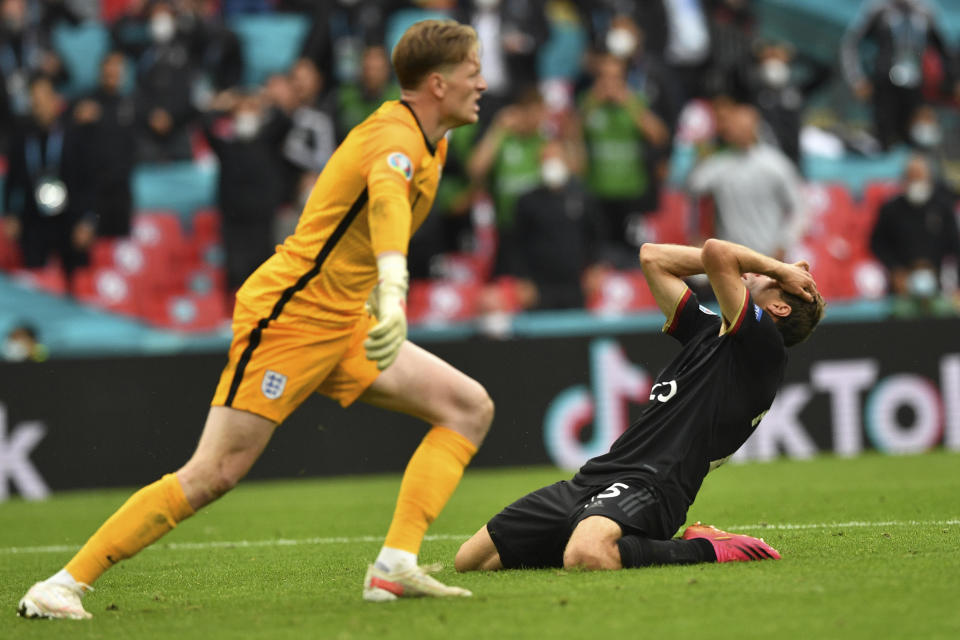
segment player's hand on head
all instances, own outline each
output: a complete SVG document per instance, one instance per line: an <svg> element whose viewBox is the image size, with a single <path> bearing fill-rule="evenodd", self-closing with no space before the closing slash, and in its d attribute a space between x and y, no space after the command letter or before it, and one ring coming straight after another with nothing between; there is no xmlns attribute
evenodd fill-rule
<svg viewBox="0 0 960 640"><path fill-rule="evenodd" d="M779 275L778 280L783 290L788 293L796 295L807 301L813 301L814 296L817 292L816 284L812 276L809 271L809 264L803 260L793 264L784 264Z"/></svg>
<svg viewBox="0 0 960 640"><path fill-rule="evenodd" d="M378 369L384 370L394 362L407 335L406 300L408 281L405 256L397 253L379 257L378 264L380 279L367 304L367 309L374 314L378 321L369 331L364 345L368 359L377 363Z"/></svg>

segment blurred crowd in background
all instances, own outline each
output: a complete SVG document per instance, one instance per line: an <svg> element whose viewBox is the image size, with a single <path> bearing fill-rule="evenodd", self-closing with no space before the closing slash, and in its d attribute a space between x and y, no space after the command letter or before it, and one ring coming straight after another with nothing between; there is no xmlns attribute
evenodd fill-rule
<svg viewBox="0 0 960 640"><path fill-rule="evenodd" d="M340 140L385 100L400 98L388 53L404 28L419 18L446 16L474 25L480 37L483 71L489 87L482 100L480 123L451 132L449 154L434 211L410 244L410 269L414 280L463 284L470 290L469 313L488 314L534 309L600 308L618 283L631 280L641 243L653 240L697 243L714 234L786 260L817 258L852 269L859 250L883 270L879 288L896 296L899 315L955 313L958 262L957 189L950 179L960 147L944 118L960 106L960 43L951 41L932 6L921 0L866 1L829 61L805 55L795 43L758 34L755 2L740 0L0 0L0 150L6 159L0 236L0 267L17 272L56 265L66 274L67 292L77 294L101 247L130 236L136 215L130 177L137 166L215 160L219 167L214 232L223 257L213 295L228 297L292 229L314 181ZM808 153L871 155L909 147L899 183L874 190L868 215L847 196L805 184L803 157ZM302 15L310 22L291 67L251 86L242 40L229 26L233 17L251 14ZM74 25L96 19L108 28L109 44L94 91L66 99L69 71L51 35L60 24ZM849 98L861 100L869 120L857 123L811 115L810 101L840 83ZM560 28L580 46L561 74L547 75L541 53ZM669 183L673 155L681 142L696 151L692 168ZM855 296L858 290L826 284L828 297Z"/></svg>

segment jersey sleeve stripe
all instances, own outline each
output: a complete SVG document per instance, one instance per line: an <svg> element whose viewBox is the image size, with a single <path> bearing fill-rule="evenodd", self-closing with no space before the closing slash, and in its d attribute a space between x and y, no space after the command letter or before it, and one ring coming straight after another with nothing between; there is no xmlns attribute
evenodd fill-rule
<svg viewBox="0 0 960 640"><path fill-rule="evenodd" d="M748 310L749 304L749 292L744 288L744 296L736 321L728 331L727 333L736 333L741 326Z"/></svg>
<svg viewBox="0 0 960 640"><path fill-rule="evenodd" d="M671 334L675 331L682 311L692 294L690 289L686 288L676 304L673 311L667 320L663 328L663 332Z"/></svg>
<svg viewBox="0 0 960 640"><path fill-rule="evenodd" d="M242 353L238 361L225 403L226 407L231 407L240 386L247 365L260 342L262 334L271 321L279 317L284 307L296 293L305 288L310 281L319 274L322 266L334 248L367 203L369 191L365 188L351 206L347 213L334 230L322 247L316 258L313 266L292 285L283 292L275 304L269 316L258 321L256 327L251 331L247 346Z"/></svg>

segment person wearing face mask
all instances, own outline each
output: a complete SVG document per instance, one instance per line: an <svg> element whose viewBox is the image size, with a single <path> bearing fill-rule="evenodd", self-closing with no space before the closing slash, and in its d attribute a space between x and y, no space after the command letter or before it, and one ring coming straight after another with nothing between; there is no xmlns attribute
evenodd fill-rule
<svg viewBox="0 0 960 640"><path fill-rule="evenodd" d="M648 33L640 29L634 19L625 14L614 16L604 39L604 49L608 53L625 64L628 84L631 89L644 97L650 108L667 126L672 133L675 129L676 123L683 106L682 91L674 76L658 56L646 51L645 43L648 38Z"/></svg>
<svg viewBox="0 0 960 640"><path fill-rule="evenodd" d="M222 229L226 261L228 291L235 291L256 268L272 254L274 245L272 229L274 214L285 199L283 169L277 149L290 128L290 119L279 105L275 94L272 100L267 94L226 92L215 97L212 111L203 119L203 131L220 164L217 193L217 201L222 217Z"/></svg>
<svg viewBox="0 0 960 640"><path fill-rule="evenodd" d="M758 46L755 51L755 61L748 80L752 95L752 101L758 109L763 120L769 125L778 145L783 152L799 169L801 165L800 158L800 135L803 113L809 96L820 88L830 79L831 68L812 58L798 56L790 44L778 42L767 42Z"/></svg>
<svg viewBox="0 0 960 640"><path fill-rule="evenodd" d="M572 172L566 148L562 142L553 139L544 146L541 156L541 186L519 198L516 210L515 242L511 248L517 254L511 262L515 267L514 276L520 280L518 289L523 307L531 309L557 309L584 308L584 293L581 281L587 271L596 265L603 237L602 222L593 199Z"/></svg>
<svg viewBox="0 0 960 640"><path fill-rule="evenodd" d="M651 157L669 142L669 129L648 107L643 97L627 86L625 63L611 55L596 58L594 71L595 79L592 87L580 101L587 158L587 184L593 196L597 199L610 235L611 250L625 266L634 264L636 253L643 240L638 231L642 215L657 208L658 175L652 168Z"/></svg>
<svg viewBox="0 0 960 640"><path fill-rule="evenodd" d="M139 134L138 139L138 160L144 162L158 162L189 159L192 154L189 136L189 127L195 116L191 100L192 83L196 65L190 54L189 42L180 32L175 7L167 0L157 0L150 5L148 28L150 43L138 59L135 96Z"/></svg>
<svg viewBox="0 0 960 640"><path fill-rule="evenodd" d="M934 51L940 58L944 73L943 92L960 98L960 74L955 57L932 8L926 0L878 0L867 5L858 20L851 25L842 41L841 54L842 68L846 79L858 99L872 102L875 130L881 144L886 150L896 143L910 141L908 126L911 115L922 101L923 59L928 51ZM872 74L868 76L862 69L859 48L863 40L873 41L876 45Z"/></svg>
<svg viewBox="0 0 960 640"><path fill-rule="evenodd" d="M3 344L0 357L7 362L44 362L48 356L48 348L39 342L36 329L28 324L19 324L9 331Z"/></svg>
<svg viewBox="0 0 960 640"><path fill-rule="evenodd" d="M950 310L949 302L942 299L940 293L940 278L945 258L952 257L960 266L960 234L954 212L957 201L944 190L937 187L929 161L923 155L914 155L908 160L903 177L903 192L884 203L881 207L870 236L870 249L888 271L889 290L895 297L894 312L901 315L915 315L919 313L942 313Z"/></svg>

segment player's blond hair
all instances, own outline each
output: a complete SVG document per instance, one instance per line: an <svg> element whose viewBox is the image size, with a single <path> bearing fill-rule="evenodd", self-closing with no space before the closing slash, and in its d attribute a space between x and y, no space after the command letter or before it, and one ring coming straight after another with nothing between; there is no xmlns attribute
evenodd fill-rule
<svg viewBox="0 0 960 640"><path fill-rule="evenodd" d="M416 23L407 29L392 52L392 62L397 78L402 89L412 90L418 87L425 77L432 72L456 65L467 59L478 48L478 38L475 30L471 27L452 20L425 20Z"/></svg>

